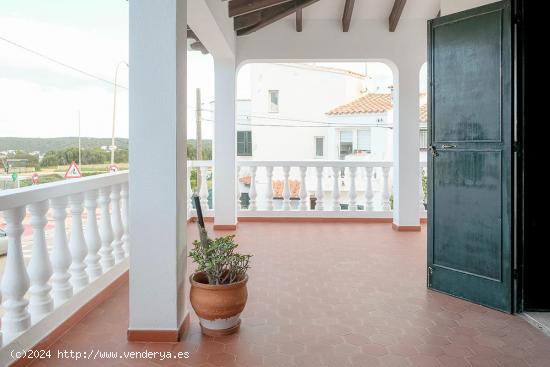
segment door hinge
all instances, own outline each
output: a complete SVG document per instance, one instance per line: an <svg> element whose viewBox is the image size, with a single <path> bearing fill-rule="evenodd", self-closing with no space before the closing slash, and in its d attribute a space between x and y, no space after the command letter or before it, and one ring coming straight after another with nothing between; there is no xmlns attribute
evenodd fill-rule
<svg viewBox="0 0 550 367"><path fill-rule="evenodd" d="M427 269L428 287L431 288L432 284L432 278L434 269L430 266L429 265Z"/></svg>

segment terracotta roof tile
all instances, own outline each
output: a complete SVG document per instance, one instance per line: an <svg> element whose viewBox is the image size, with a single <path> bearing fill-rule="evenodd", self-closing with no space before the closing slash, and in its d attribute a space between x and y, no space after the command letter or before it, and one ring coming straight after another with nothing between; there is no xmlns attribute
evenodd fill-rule
<svg viewBox="0 0 550 367"><path fill-rule="evenodd" d="M335 108L328 112L327 115L343 115L352 114L375 113L381 113L386 112L392 109L392 95L388 93L369 93L353 101Z"/></svg>
<svg viewBox="0 0 550 367"><path fill-rule="evenodd" d="M338 115L347 115L371 113L383 113L393 109L392 99L392 95L388 93L368 93L363 96L343 105L337 107L327 112L327 115L337 116ZM427 122L427 110L426 95L421 93L420 98L420 107L419 118L421 122Z"/></svg>

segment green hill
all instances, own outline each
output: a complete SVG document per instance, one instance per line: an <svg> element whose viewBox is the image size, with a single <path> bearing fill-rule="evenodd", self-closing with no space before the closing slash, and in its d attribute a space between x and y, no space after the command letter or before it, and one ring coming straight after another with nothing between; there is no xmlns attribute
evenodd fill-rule
<svg viewBox="0 0 550 367"><path fill-rule="evenodd" d="M44 153L54 150L63 150L72 147L78 147L78 137L41 138L29 138L7 137L0 137L0 151L13 150L21 150L28 152L38 151ZM85 149L111 145L111 138L99 138L81 137L81 147ZM115 144L121 149L128 149L128 139L124 138L115 138Z"/></svg>

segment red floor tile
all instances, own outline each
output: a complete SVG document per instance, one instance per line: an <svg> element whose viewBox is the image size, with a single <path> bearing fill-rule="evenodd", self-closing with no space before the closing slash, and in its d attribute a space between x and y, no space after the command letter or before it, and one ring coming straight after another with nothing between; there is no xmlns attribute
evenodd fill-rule
<svg viewBox="0 0 550 367"><path fill-rule="evenodd" d="M122 286L113 297L96 309L51 347L56 354L57 349L117 351L154 351L189 352L190 358L179 360L123 360L79 361L77 365L245 367L279 366L284 367L341 367L350 366L373 367L471 367L476 366L491 367L550 367L550 339L518 317L501 313L425 289L426 233L397 233L387 224L240 223L236 234L242 252L254 254L249 284L249 300L242 317L242 327L238 334L221 338L202 337L195 314L191 314L191 328L181 343L127 343L126 336L128 317L128 284ZM54 359L37 362L34 366L75 366L75 361ZM196 238L196 228L191 224L189 239ZM188 261L189 273L194 267Z"/></svg>

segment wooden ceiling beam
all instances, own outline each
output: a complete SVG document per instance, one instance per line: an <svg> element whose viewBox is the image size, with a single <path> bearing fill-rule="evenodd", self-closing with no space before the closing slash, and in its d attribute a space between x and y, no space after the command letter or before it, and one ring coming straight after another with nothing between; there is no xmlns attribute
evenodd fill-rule
<svg viewBox="0 0 550 367"><path fill-rule="evenodd" d="M320 0L294 0L294 1L275 6L234 18L234 26L238 36L247 35L252 33L267 26L296 12L300 9L302 9ZM259 16L259 21L255 21L251 18ZM253 24L248 26L244 27L243 24Z"/></svg>
<svg viewBox="0 0 550 367"><path fill-rule="evenodd" d="M298 8L296 12L296 31L298 32L302 32L303 28L303 19L302 8Z"/></svg>
<svg viewBox="0 0 550 367"><path fill-rule="evenodd" d="M231 0L228 4L228 9L229 17L234 17L239 16L268 8L274 6L290 2L295 0Z"/></svg>
<svg viewBox="0 0 550 367"><path fill-rule="evenodd" d="M407 0L395 0L391 13L389 17L389 31L393 33L396 29L402 14L404 8L406 4Z"/></svg>
<svg viewBox="0 0 550 367"><path fill-rule="evenodd" d="M343 13L342 22L343 32L348 32L350 27L353 12L355 0L346 0Z"/></svg>

